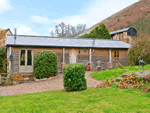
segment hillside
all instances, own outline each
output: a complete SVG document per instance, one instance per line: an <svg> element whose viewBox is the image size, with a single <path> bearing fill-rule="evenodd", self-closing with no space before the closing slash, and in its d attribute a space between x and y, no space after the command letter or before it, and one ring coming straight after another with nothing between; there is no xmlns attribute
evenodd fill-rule
<svg viewBox="0 0 150 113"><path fill-rule="evenodd" d="M118 12L98 23L87 30L83 32L89 33L92 29L97 28L100 23L104 23L108 29L110 33L111 32L114 31L128 27L134 27L138 30L141 30L137 32L143 32L147 34L150 34L150 32L148 32L148 30L150 31L150 0L140 0L140 1L133 4ZM140 27L142 27L143 26L142 30ZM147 27L144 27L145 26Z"/></svg>

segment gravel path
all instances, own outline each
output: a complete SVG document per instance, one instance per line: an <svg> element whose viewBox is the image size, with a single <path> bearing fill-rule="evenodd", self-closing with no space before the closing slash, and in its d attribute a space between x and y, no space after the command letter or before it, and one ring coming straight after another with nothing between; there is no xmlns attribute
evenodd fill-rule
<svg viewBox="0 0 150 113"><path fill-rule="evenodd" d="M56 78L51 80L43 81L39 82L25 83L12 86L0 86L0 96L6 96L20 94L24 94L31 93L40 92L52 90L62 89L64 88L63 85L63 75L61 74L60 73L59 77ZM102 82L100 81L95 79L90 76L90 73L93 73L91 72L86 72L85 77L87 80L87 86L90 87L95 87L100 83Z"/></svg>

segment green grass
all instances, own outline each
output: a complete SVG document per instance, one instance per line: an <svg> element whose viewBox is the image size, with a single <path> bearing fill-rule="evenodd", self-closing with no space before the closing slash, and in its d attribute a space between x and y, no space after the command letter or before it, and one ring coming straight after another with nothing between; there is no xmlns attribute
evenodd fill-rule
<svg viewBox="0 0 150 113"><path fill-rule="evenodd" d="M116 78L121 76L122 74L126 73L130 73L135 72L142 71L142 66L137 65L135 66L130 66L132 67L127 66L122 69L120 68L114 68L110 70L103 70L105 71L91 73L91 76L96 79L101 80L105 80L107 78L112 78L116 79ZM144 65L144 70L150 70L150 64L149 64L145 66ZM134 68L136 67L140 68L138 69Z"/></svg>
<svg viewBox="0 0 150 113"><path fill-rule="evenodd" d="M150 110L150 93L141 93L140 91L133 89L121 89L109 87L110 88L88 88L87 90L78 92L64 92L63 90L51 91L36 93L30 94L16 95L12 96L0 97L0 104L1 102L0 109L0 113L14 113L18 112L23 113L25 112L30 113L54 113L67 113L71 112L75 113L79 112L94 113L99 113L103 112L108 113L118 113L122 112L127 113L127 112L138 113L136 112L144 113L148 113Z"/></svg>

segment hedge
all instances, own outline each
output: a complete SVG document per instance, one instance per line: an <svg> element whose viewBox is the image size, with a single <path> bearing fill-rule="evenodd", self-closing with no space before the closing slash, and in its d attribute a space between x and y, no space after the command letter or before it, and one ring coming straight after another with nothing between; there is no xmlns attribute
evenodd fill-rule
<svg viewBox="0 0 150 113"><path fill-rule="evenodd" d="M33 72L35 76L37 79L46 78L53 76L56 76L58 74L57 61L57 56L54 52L45 50L43 51L42 51L36 54L34 58L34 68Z"/></svg>
<svg viewBox="0 0 150 113"><path fill-rule="evenodd" d="M82 64L70 64L66 66L65 66L63 70L64 76L63 74L64 84L64 88L68 91L79 91L87 89L86 79L85 78L85 74L84 65Z"/></svg>

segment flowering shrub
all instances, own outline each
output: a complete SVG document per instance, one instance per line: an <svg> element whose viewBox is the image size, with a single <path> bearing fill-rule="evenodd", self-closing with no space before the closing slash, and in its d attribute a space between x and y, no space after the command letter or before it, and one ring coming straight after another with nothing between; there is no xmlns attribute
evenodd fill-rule
<svg viewBox="0 0 150 113"><path fill-rule="evenodd" d="M85 78L85 74L84 65L82 64L70 64L66 66L65 66L63 70L64 76L63 74L64 82L64 88L68 91L79 91L87 89L86 79Z"/></svg>

